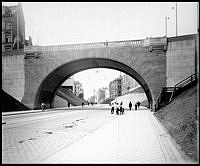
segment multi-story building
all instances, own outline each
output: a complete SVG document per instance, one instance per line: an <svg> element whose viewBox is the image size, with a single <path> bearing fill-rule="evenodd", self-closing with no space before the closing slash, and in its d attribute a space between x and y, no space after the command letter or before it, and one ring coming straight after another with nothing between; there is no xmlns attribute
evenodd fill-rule
<svg viewBox="0 0 200 166"><path fill-rule="evenodd" d="M84 92L82 86L82 84L78 81L74 81L74 93L75 95L80 97L83 98L84 96Z"/></svg>
<svg viewBox="0 0 200 166"><path fill-rule="evenodd" d="M14 50L24 49L25 39L25 22L22 7L21 3L18 3L18 5L10 6L2 6L2 52Z"/></svg>
<svg viewBox="0 0 200 166"><path fill-rule="evenodd" d="M97 92L97 103L99 103L105 99L105 88L99 88L99 90Z"/></svg>
<svg viewBox="0 0 200 166"><path fill-rule="evenodd" d="M117 78L109 83L110 98L112 99L116 99L115 98L122 95L121 83L122 79L121 77L119 78Z"/></svg>
<svg viewBox="0 0 200 166"><path fill-rule="evenodd" d="M126 94L127 93L133 89L134 88L140 85L139 84L135 79L134 79L128 75L126 74L125 73L122 77L122 82L121 80L122 88L122 95Z"/></svg>

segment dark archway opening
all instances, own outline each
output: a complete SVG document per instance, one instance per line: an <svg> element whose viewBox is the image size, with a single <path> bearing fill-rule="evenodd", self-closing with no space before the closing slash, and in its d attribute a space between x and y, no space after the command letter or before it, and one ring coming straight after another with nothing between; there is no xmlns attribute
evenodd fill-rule
<svg viewBox="0 0 200 166"><path fill-rule="evenodd" d="M64 81L73 75L81 71L94 68L108 68L120 71L128 75L137 81L141 86L144 90L145 93L147 97L149 108L152 108L152 95L150 90L145 80L134 70L128 66L119 62L113 60L101 58L85 58L87 59L82 59L76 60L72 62L67 63L55 69L44 79L39 88L36 95L34 102L34 109L40 109L41 107L41 103L44 102L46 103L48 108L52 108L53 106L53 102L57 88L61 86Z"/></svg>

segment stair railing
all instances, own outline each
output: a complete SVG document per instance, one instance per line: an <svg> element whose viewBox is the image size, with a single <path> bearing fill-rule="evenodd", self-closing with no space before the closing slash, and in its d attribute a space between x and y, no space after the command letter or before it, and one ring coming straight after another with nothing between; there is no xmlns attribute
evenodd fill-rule
<svg viewBox="0 0 200 166"><path fill-rule="evenodd" d="M159 95L159 96L155 105L155 111L157 111L160 107L161 101L162 103L162 98L164 94L164 93L169 92L171 92L172 93L168 103L166 104L169 104L176 96L178 91L179 93L181 89L193 82L197 81L197 73L195 73L176 84L174 87L163 87L163 88L160 94Z"/></svg>

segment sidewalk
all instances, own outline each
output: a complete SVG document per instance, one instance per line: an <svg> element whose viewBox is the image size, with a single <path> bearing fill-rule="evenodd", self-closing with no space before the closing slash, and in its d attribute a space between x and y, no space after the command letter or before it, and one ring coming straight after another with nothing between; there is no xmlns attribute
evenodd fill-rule
<svg viewBox="0 0 200 166"><path fill-rule="evenodd" d="M115 119L106 124L105 125L70 145L66 146L61 150L45 159L42 163L109 163L123 163L127 164L130 163L134 164L137 163L141 164L148 163L161 163L166 164L175 163L179 164L188 163L193 163L187 159L183 155L176 147L169 134L165 132L153 115L153 113L148 110L139 110L137 111L125 111L125 115L120 115Z"/></svg>
<svg viewBox="0 0 200 166"><path fill-rule="evenodd" d="M51 111L64 110L77 110L88 109L109 109L111 108L107 105L106 105L102 108L102 106L99 108L98 107L100 106L98 105L89 106L85 105L84 107L80 106L76 106L66 107L57 108L45 109L44 113L45 112ZM16 115L20 114L24 114L33 113L42 112L42 110L40 109L38 110L28 110L18 111L2 112L2 116Z"/></svg>

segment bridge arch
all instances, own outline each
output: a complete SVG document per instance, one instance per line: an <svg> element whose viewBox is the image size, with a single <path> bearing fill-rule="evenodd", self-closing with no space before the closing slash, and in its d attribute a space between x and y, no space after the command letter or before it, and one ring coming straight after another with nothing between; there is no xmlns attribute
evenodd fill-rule
<svg viewBox="0 0 200 166"><path fill-rule="evenodd" d="M58 67L51 72L42 82L37 90L34 102L34 109L36 109L40 108L41 103L43 102L47 103L48 108L52 108L53 101L55 96L55 93L58 87L67 79L73 75L79 72L87 69L98 68L108 68L118 70L124 73L125 73L133 78L141 85L144 90L145 94L146 94L150 109L151 108L153 103L152 93L147 83L141 75L136 71L132 68L122 63L115 60L108 59L102 58L98 58L94 57L96 58L87 58L71 61L73 62L66 63Z"/></svg>

